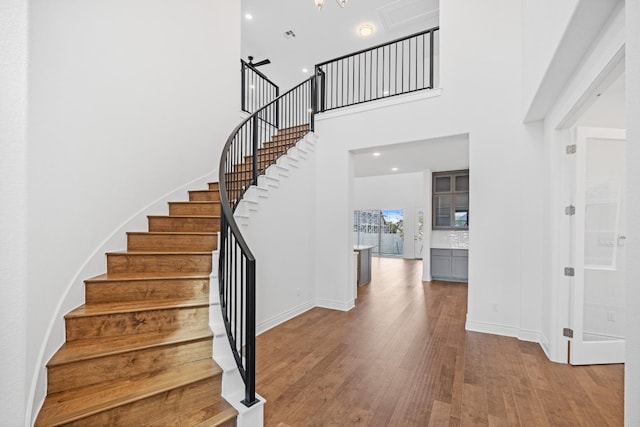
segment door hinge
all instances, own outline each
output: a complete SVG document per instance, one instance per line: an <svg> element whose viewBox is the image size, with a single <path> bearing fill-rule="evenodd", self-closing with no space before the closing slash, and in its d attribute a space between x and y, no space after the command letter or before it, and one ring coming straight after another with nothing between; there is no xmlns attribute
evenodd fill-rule
<svg viewBox="0 0 640 427"><path fill-rule="evenodd" d="M563 328L563 335L564 337L573 338L573 329L569 328Z"/></svg>
<svg viewBox="0 0 640 427"><path fill-rule="evenodd" d="M567 145L566 148L566 154L575 154L577 150L577 148L576 144L571 144L573 145Z"/></svg>
<svg viewBox="0 0 640 427"><path fill-rule="evenodd" d="M572 267L565 267L564 270L564 275L567 276L571 277L575 276L575 269Z"/></svg>
<svg viewBox="0 0 640 427"><path fill-rule="evenodd" d="M571 216L571 215L575 215L576 210L575 206L571 205L570 205L566 207L565 208L565 214Z"/></svg>

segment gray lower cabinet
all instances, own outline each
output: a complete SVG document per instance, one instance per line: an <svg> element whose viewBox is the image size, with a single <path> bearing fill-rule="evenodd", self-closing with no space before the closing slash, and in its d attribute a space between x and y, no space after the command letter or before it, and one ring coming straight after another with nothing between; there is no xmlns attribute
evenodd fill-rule
<svg viewBox="0 0 640 427"><path fill-rule="evenodd" d="M358 253L357 278L357 285L363 285L369 283L371 280L371 267L372 247L368 246L360 246L354 248L354 251Z"/></svg>
<svg viewBox="0 0 640 427"><path fill-rule="evenodd" d="M438 280L460 281L464 282L468 281L468 250L460 249L437 249L433 248L431 251L431 275L433 279Z"/></svg>

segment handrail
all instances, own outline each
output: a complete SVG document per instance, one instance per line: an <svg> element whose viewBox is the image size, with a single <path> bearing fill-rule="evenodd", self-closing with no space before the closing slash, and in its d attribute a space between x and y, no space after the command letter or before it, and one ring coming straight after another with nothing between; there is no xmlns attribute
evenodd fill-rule
<svg viewBox="0 0 640 427"><path fill-rule="evenodd" d="M316 64L315 73L319 78L319 102L318 111L321 112L421 90L435 88L435 38L440 27L434 27L426 30Z"/></svg>
<svg viewBox="0 0 640 427"><path fill-rule="evenodd" d="M241 59L241 110L251 114L264 106L279 96L279 87L264 74L251 64Z"/></svg>
<svg viewBox="0 0 640 427"><path fill-rule="evenodd" d="M234 358L245 384L245 397L242 403L247 406L257 403L255 392L255 364L256 350L255 345L256 323L256 260L240 230L234 218L234 213L248 188L257 184L259 175L281 154L278 150L284 145L266 146L274 137L287 138L299 138L306 132L313 130L316 107L316 77L313 76L256 111L238 125L228 138L223 149L219 166L219 183L221 206L221 218L218 275L218 283L222 315Z"/></svg>

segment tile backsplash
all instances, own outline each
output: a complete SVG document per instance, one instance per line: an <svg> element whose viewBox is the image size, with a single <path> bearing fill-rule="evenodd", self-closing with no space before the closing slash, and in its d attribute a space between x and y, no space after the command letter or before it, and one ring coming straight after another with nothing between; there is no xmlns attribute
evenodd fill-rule
<svg viewBox="0 0 640 427"><path fill-rule="evenodd" d="M436 248L469 249L469 230L432 230L431 247Z"/></svg>

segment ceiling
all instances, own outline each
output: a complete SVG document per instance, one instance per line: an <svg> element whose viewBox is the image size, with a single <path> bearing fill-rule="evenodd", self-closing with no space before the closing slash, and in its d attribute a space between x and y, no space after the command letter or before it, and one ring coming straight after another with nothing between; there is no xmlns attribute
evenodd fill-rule
<svg viewBox="0 0 640 427"><path fill-rule="evenodd" d="M419 172L429 169L433 171L469 169L469 136L465 134L406 143L381 146L358 150L353 152L354 168L354 177L364 177ZM378 157L372 153L381 153ZM397 167L397 172L391 169Z"/></svg>
<svg viewBox="0 0 640 427"><path fill-rule="evenodd" d="M242 0L242 56L246 60L248 55L254 56L254 62L267 58L271 60L271 64L260 67L261 71L281 87L281 93L309 77L315 64L352 52L424 30L438 25L438 14L439 0L349 0L343 9L333 0L326 0L324 7L319 11L312 0ZM374 27L374 35L365 39L358 35L357 28L364 23L371 23ZM288 39L283 34L291 29L296 36ZM252 20L245 19L246 14L251 14ZM307 73L302 72L303 67L307 69Z"/></svg>

